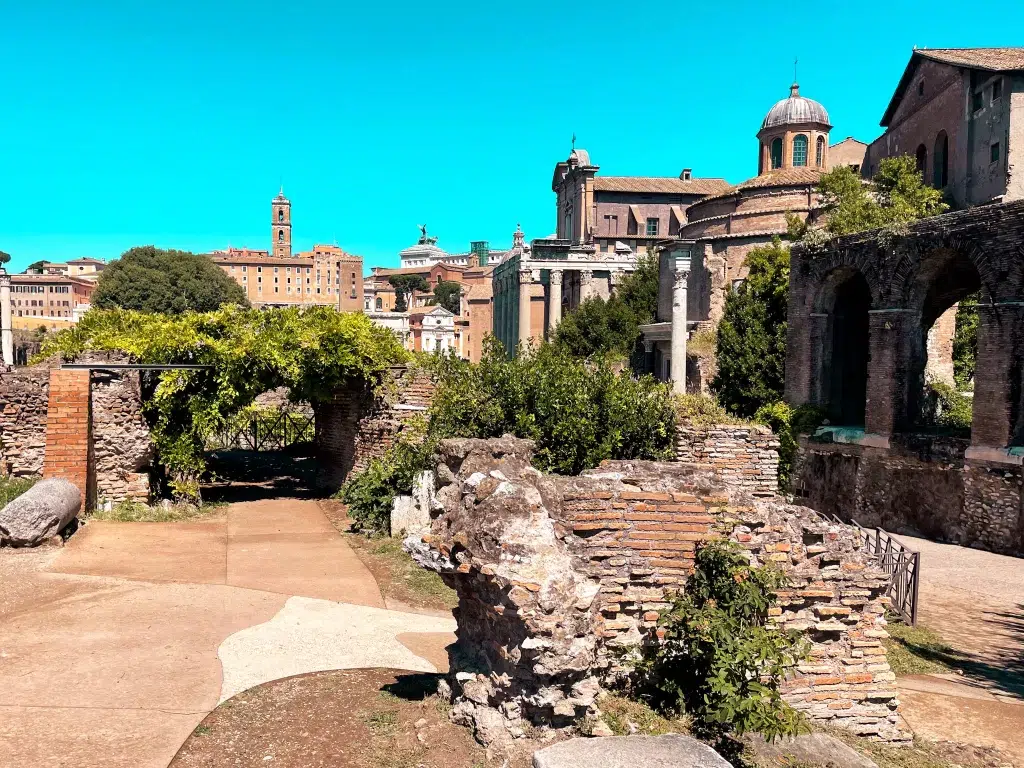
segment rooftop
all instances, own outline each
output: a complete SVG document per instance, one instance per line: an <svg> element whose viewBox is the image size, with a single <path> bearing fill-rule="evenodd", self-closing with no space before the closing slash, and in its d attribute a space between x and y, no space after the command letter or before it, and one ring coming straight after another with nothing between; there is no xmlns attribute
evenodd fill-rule
<svg viewBox="0 0 1024 768"><path fill-rule="evenodd" d="M692 178L688 181L675 177L668 177L594 176L595 191L649 193L706 195L720 193L729 187L728 182L720 178Z"/></svg>
<svg viewBox="0 0 1024 768"><path fill-rule="evenodd" d="M790 88L790 96L777 102L769 111L763 121L761 130L786 125L806 123L816 123L831 126L826 109L818 102L799 95L799 84L793 83Z"/></svg>

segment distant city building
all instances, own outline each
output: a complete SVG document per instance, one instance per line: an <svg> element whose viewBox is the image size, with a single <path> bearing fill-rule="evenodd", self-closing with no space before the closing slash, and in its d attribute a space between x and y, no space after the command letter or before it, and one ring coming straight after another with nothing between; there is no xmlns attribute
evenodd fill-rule
<svg viewBox="0 0 1024 768"><path fill-rule="evenodd" d="M507 251L491 251L487 241L472 241L468 253L448 253L437 245L438 238L427 234L426 225L420 225L421 235L417 243L399 252L400 268L416 268L431 267L437 264L468 267L492 265L498 263L507 255Z"/></svg>
<svg viewBox="0 0 1024 768"><path fill-rule="evenodd" d="M71 277L76 277L88 280L97 280L107 263L97 258L83 257L63 262L45 262L38 268L27 270L25 274L61 275Z"/></svg>
<svg viewBox="0 0 1024 768"><path fill-rule="evenodd" d="M883 158L901 155L912 155L927 184L944 191L954 206L960 208L996 201L1010 201L1024 198L1024 134L1024 48L920 49L914 50L880 123L886 132L869 145L862 173L873 176Z"/></svg>
<svg viewBox="0 0 1024 768"><path fill-rule="evenodd" d="M63 327L75 323L91 307L91 297L96 287L95 280L49 273L45 274L11 274L11 299L13 328L35 328L42 324L51 327Z"/></svg>
<svg viewBox="0 0 1024 768"><path fill-rule="evenodd" d="M336 245L314 245L311 251L292 253L291 203L282 192L271 201L271 251L232 247L207 254L243 288L249 301L255 306L331 305L342 311L361 311L363 307L363 257L347 253Z"/></svg>
<svg viewBox="0 0 1024 768"><path fill-rule="evenodd" d="M392 331L406 350L413 351L412 337L410 329L410 318L408 312L379 311L364 311L367 317L374 323Z"/></svg>
<svg viewBox="0 0 1024 768"><path fill-rule="evenodd" d="M465 338L461 334L457 335L455 327L456 317L453 313L440 306L436 306L426 312L417 312L409 315L410 327L413 337L414 351L420 351L430 353L445 353L449 351L456 351L461 358L465 356L461 341Z"/></svg>

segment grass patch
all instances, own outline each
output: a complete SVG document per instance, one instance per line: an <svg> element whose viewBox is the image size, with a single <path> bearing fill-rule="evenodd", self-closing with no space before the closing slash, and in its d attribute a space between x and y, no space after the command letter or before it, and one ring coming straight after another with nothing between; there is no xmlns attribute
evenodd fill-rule
<svg viewBox="0 0 1024 768"><path fill-rule="evenodd" d="M370 713L366 718L367 725L374 734L380 736L390 736L396 729L398 722L398 711L389 709L387 710L381 710Z"/></svg>
<svg viewBox="0 0 1024 768"><path fill-rule="evenodd" d="M30 489L38 480L38 478L12 477L0 477L0 507L6 506L11 501Z"/></svg>
<svg viewBox="0 0 1024 768"><path fill-rule="evenodd" d="M154 505L148 505L140 502L127 500L117 503L109 511L98 509L92 512L91 518L95 520L121 522L173 522L194 519L208 516L216 512L226 505L221 502L210 503L197 506L192 504L178 503L165 506L160 504Z"/></svg>
<svg viewBox="0 0 1024 768"><path fill-rule="evenodd" d="M194 729L193 734L198 737L206 736L210 734L211 730L210 728L204 725L199 725Z"/></svg>
<svg viewBox="0 0 1024 768"><path fill-rule="evenodd" d="M688 733L689 722L685 718L667 719L642 702L612 695L600 699L599 705L602 712L602 718L616 736L630 735L634 733L638 735L659 735L671 733Z"/></svg>
<svg viewBox="0 0 1024 768"><path fill-rule="evenodd" d="M892 621L887 628L890 637L884 641L889 664L893 672L898 676L906 675L948 673L954 671L960 654L950 646L935 631L920 625L914 627Z"/></svg>
<svg viewBox="0 0 1024 768"><path fill-rule="evenodd" d="M455 591L446 586L438 574L420 567L402 548L402 539L395 537L370 538L362 534L348 533L346 537L370 569L386 597L415 606L440 610L449 610L459 604Z"/></svg>

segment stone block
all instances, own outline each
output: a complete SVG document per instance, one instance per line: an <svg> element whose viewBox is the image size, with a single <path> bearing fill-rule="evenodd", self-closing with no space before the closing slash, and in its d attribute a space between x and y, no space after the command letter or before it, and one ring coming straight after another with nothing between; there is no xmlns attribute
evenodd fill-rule
<svg viewBox="0 0 1024 768"><path fill-rule="evenodd" d="M730 764L710 747L691 737L677 734L658 736L630 736L583 739L579 738L568 740L537 751L533 756L533 768L592 768L597 765L603 768L635 768L640 765L649 768L730 768Z"/></svg>

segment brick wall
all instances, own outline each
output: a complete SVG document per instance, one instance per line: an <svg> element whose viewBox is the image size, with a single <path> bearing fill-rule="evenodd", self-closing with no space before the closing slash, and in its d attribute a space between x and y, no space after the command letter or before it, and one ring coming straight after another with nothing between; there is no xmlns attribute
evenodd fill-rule
<svg viewBox="0 0 1024 768"><path fill-rule="evenodd" d="M392 445L411 419L424 414L432 399L434 386L429 374L420 370L403 367L396 367L390 370L390 381L385 387L384 396L376 397L364 386L350 387L337 392L331 400L314 404L316 431L316 440L321 461L320 483L327 488L337 488L353 473L364 470L372 458L379 457Z"/></svg>
<svg viewBox="0 0 1024 768"><path fill-rule="evenodd" d="M49 378L48 406L46 424L46 446L43 473L44 478L62 477L75 484L82 491L83 510L90 508L93 500L89 493L90 441L90 372L86 370L71 370L51 369Z"/></svg>
<svg viewBox="0 0 1024 768"><path fill-rule="evenodd" d="M116 503L126 500L148 502L150 494L150 478L154 453L148 424L142 412L141 384L138 372L114 373L98 370L92 372L91 398L92 418L92 459L96 501Z"/></svg>
<svg viewBox="0 0 1024 768"><path fill-rule="evenodd" d="M676 446L676 459L681 462L700 465L714 472L722 485L755 493L775 494L778 488L778 455L779 441L768 427L756 425L716 425L708 427L683 426L677 431Z"/></svg>
<svg viewBox="0 0 1024 768"><path fill-rule="evenodd" d="M18 368L0 371L0 474L11 476L38 476L42 474L46 440L46 415L49 393L49 369L44 366L27 368Z"/></svg>
<svg viewBox="0 0 1024 768"><path fill-rule="evenodd" d="M801 502L826 515L834 515L844 520L855 520L865 527L881 527L891 532L910 534L1010 555L1024 556L1024 522L1021 511L1021 486L1024 476L1020 465L965 458L968 440L924 435L894 435L887 448L868 445L812 442L802 437L794 473Z"/></svg>

